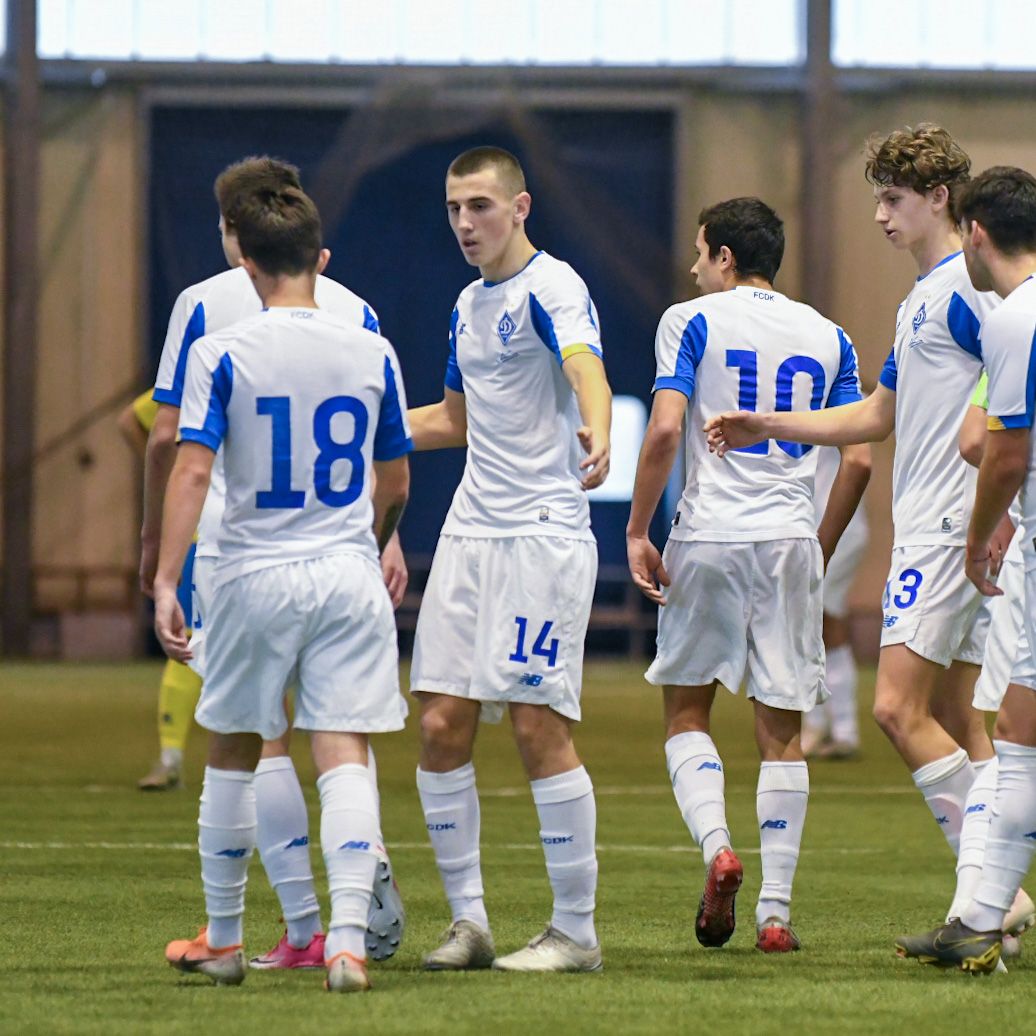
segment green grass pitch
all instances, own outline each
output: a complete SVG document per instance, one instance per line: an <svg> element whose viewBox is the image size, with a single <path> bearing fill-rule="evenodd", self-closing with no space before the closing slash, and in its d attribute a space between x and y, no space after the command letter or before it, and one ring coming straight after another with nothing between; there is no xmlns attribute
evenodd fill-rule
<svg viewBox="0 0 1036 1036"><path fill-rule="evenodd" d="M600 878L598 924L606 962L603 975L422 974L418 963L448 920L415 792L416 727L377 741L385 830L408 910L406 944L393 960L372 967L373 994L334 998L323 993L319 973L251 973L242 987L226 990L172 971L162 958L165 941L191 934L204 917L194 841L204 735L196 732L189 752L186 791L144 796L134 786L155 755L154 711L159 666L0 665L3 750L0 754L0 1032L7 1033L459 1033L794 1033L989 1033L993 1027L1030 1032L1036 941L1006 976L974 979L895 959L892 937L936 923L952 895L953 864L949 851L904 769L865 714L862 760L811 765L812 795L792 914L804 948L799 954L767 958L754 949L753 905L760 877L753 790L758 770L747 703L721 693L713 732L727 768L728 819L747 868L736 935L723 950L705 951L693 939L692 924L702 878L701 864L672 799L665 772L659 695L626 662L588 664L582 724L577 743L598 790ZM483 818L482 856L489 911L499 952L519 947L549 919L550 899L531 800L506 728L484 727L476 753ZM256 857L251 872L245 951L264 951L279 938L278 908ZM305 743L294 751L305 782L313 779ZM873 674L863 674L860 711L868 711ZM307 787L316 844L315 790ZM323 866L314 852L319 889Z"/></svg>

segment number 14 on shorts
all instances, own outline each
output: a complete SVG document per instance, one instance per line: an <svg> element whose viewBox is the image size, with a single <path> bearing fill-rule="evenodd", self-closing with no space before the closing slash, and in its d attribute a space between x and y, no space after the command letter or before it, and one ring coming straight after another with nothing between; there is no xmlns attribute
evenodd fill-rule
<svg viewBox="0 0 1036 1036"><path fill-rule="evenodd" d="M559 646L559 638L549 638L554 625L554 620L544 621L531 649L531 655L547 658L547 666L552 667L556 665ZM527 637L529 630L529 618L522 616L515 616L514 621L517 627L516 645L514 650L509 656L509 660L524 664L529 662L530 657L526 652Z"/></svg>

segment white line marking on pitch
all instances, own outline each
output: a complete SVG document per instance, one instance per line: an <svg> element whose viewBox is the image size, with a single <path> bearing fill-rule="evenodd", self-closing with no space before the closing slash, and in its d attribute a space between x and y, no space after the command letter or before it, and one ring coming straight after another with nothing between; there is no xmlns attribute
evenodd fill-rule
<svg viewBox="0 0 1036 1036"><path fill-rule="evenodd" d="M118 843L105 841L76 843L51 841L47 842L5 841L0 843L0 850L41 851L69 851L92 850L121 852L158 851L197 852L196 843L173 842L169 843L139 842ZM659 846L620 844L597 844L597 851L607 853L653 854L685 853L700 855L700 850L690 845ZM812 853L838 855L866 855L886 852L886 849L863 847L822 847L802 849L802 853ZM532 843L510 843L506 844L483 844L483 850L514 851L541 851L540 845ZM428 843L390 843L389 847L393 852L406 851L430 851L431 847ZM750 848L737 850L744 855L758 855L759 850Z"/></svg>

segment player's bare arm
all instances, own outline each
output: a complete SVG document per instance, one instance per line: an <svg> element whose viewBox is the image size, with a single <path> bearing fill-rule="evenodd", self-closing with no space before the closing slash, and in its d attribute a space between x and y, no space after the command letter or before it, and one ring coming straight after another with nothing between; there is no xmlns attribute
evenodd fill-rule
<svg viewBox="0 0 1036 1036"><path fill-rule="evenodd" d="M375 461L373 465L376 480L373 494L374 514L373 530L380 551L384 552L397 527L408 499L410 476L408 459L406 455L387 461Z"/></svg>
<svg viewBox="0 0 1036 1036"><path fill-rule="evenodd" d="M408 410L407 416L411 431L411 437L416 451L467 446L467 427L466 404L463 393L445 387L444 398L440 402Z"/></svg>
<svg viewBox="0 0 1036 1036"><path fill-rule="evenodd" d="M160 403L155 421L147 440L144 470L144 500L139 575L141 590L149 596L153 596L153 586L158 561L162 524L163 505L167 485L177 457L176 442L180 408Z"/></svg>
<svg viewBox="0 0 1036 1036"><path fill-rule="evenodd" d="M969 578L985 596L997 596L1003 594L989 578L993 557L992 540L997 529L1024 481L1027 471L1029 459L1030 430L1026 428L992 430L988 436L979 471L975 505L967 536L966 572Z"/></svg>
<svg viewBox="0 0 1036 1036"><path fill-rule="evenodd" d="M750 446L770 438L803 443L841 447L849 445L884 441L895 428L895 393L880 383L873 393L863 400L841 406L813 411L760 413L743 411L722 413L707 421L704 430L708 438L710 450L722 457L729 450Z"/></svg>
<svg viewBox="0 0 1036 1036"><path fill-rule="evenodd" d="M679 449L688 399L683 393L670 389L660 389L655 393L651 414L639 457L630 514L626 532L628 562L633 582L649 600L658 605L666 604L663 589L671 584L664 567L660 552L650 540L648 533L651 520L660 501Z"/></svg>
<svg viewBox="0 0 1036 1036"><path fill-rule="evenodd" d="M572 355L564 361L562 369L576 396L583 425L577 431L581 447L587 455L580 465L580 470L587 473L580 483L585 491L602 485L610 469L610 436L612 395L601 359L589 352Z"/></svg>
<svg viewBox="0 0 1036 1036"><path fill-rule="evenodd" d="M195 532L208 490L215 453L209 448L198 443L187 442L180 445L165 495L161 526L161 542L154 579L155 619L155 632L167 655L177 661L186 662L192 657L189 647L183 613L176 596L176 592L185 557Z"/></svg>
<svg viewBox="0 0 1036 1036"><path fill-rule="evenodd" d="M864 444L857 444L840 448L841 459L839 469L831 488L826 509L818 529L818 537L823 553L825 569L841 537L860 504L862 497L870 478L872 467L871 446Z"/></svg>

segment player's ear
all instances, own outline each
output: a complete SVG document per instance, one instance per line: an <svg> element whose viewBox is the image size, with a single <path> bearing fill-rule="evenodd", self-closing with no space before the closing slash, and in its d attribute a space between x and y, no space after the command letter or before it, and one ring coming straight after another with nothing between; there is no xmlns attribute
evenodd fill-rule
<svg viewBox="0 0 1036 1036"><path fill-rule="evenodd" d="M515 223L523 223L528 217L531 211L531 195L527 192L523 191L516 195L513 202L513 212Z"/></svg>
<svg viewBox="0 0 1036 1036"><path fill-rule="evenodd" d="M719 254L718 258L723 269L728 269L732 268L736 265L734 256L728 245L720 245Z"/></svg>
<svg viewBox="0 0 1036 1036"><path fill-rule="evenodd" d="M949 188L944 184L940 184L930 190L929 195L932 204L936 211L940 211L948 206L949 202Z"/></svg>
<svg viewBox="0 0 1036 1036"><path fill-rule="evenodd" d="M316 272L318 275L322 273L327 266L331 256L330 249L324 248L320 250L316 267Z"/></svg>

